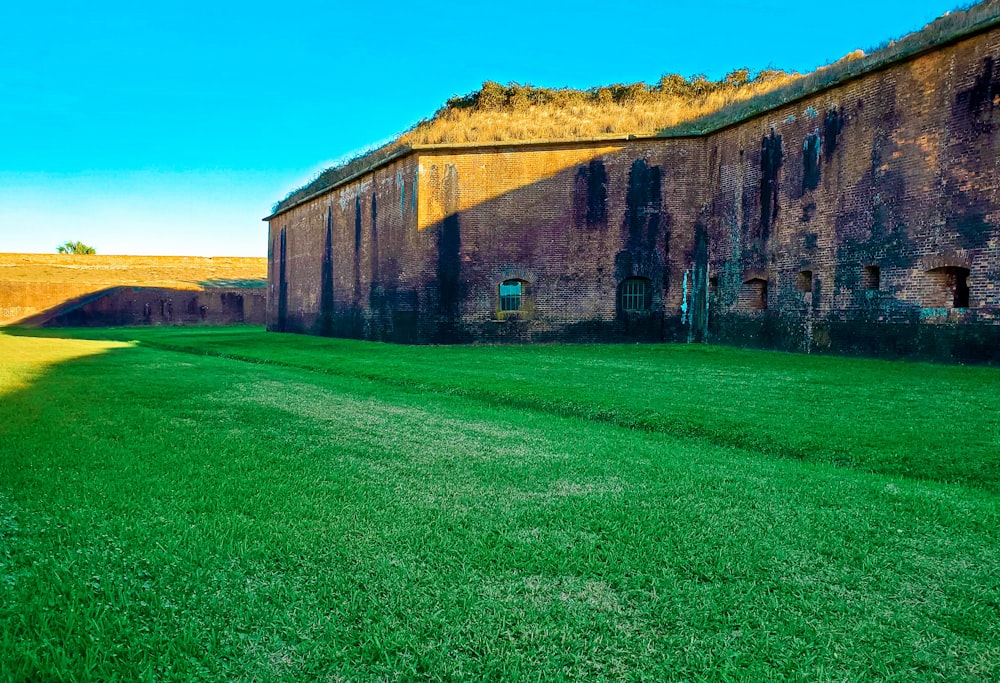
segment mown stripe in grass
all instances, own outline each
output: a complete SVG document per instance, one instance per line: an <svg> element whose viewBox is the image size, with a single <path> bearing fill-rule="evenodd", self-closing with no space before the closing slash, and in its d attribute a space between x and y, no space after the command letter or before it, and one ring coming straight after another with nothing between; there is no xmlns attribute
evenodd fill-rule
<svg viewBox="0 0 1000 683"><path fill-rule="evenodd" d="M535 410L760 452L773 456L821 461L876 472L899 473L920 478L968 483L995 491L1000 489L1000 372L987 368L962 368L711 349L700 359L700 349L675 348L663 353L663 364L652 376L650 362L656 352L630 347L548 347L538 350L488 348L413 348L282 335L140 331L141 342L158 348L366 379L413 392L454 395L492 405ZM541 377L548 372L573 383L553 390ZM486 364L456 371L458 359ZM313 354L322 350L332 352L331 359ZM622 379L635 382L635 387L621 387ZM690 392L712 395L714 403ZM661 398L660 405L650 403L650 395ZM670 364L683 363L679 371Z"/></svg>
<svg viewBox="0 0 1000 683"><path fill-rule="evenodd" d="M0 488L14 505L19 535L9 543L17 582L0 592L0 657L19 678L302 679L620 679L987 680L1000 670L996 613L1000 551L997 498L978 491L790 461L535 411L513 411L438 393L424 395L350 377L139 348L69 363L0 406L0 419L18 411L29 393L46 397L45 430L24 425L0 434Z"/></svg>

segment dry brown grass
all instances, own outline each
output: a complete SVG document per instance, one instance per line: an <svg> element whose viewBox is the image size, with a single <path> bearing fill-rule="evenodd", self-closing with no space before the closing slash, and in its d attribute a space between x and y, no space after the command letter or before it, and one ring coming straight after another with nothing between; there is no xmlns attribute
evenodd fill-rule
<svg viewBox="0 0 1000 683"><path fill-rule="evenodd" d="M697 76L688 81L676 75L664 76L658 85L635 84L606 86L585 91L535 88L516 84L505 86L487 82L480 91L452 99L429 120L421 122L392 142L337 167L326 170L305 186L294 191L273 207L277 213L408 148L421 145L572 140L605 137L702 134L745 119L843 81L884 66L983 27L1000 22L1000 0L986 1L946 14L919 31L888 43L867 54L860 50L804 76L771 71L749 80L746 70L735 71L716 83Z"/></svg>
<svg viewBox="0 0 1000 683"><path fill-rule="evenodd" d="M656 135L661 129L705 116L724 107L755 98L793 82L802 76L773 71L764 72L749 80L747 70L738 70L716 83L697 77L689 81L676 76L665 77L657 87L638 84L608 86L587 91L537 88L515 84L505 86L487 82L480 91L452 99L430 119L422 122L390 143L334 168L326 169L307 185L294 191L274 206L274 212L280 211L311 195L385 160L401 150L420 145L507 142L527 142L541 140L565 141L590 138Z"/></svg>
<svg viewBox="0 0 1000 683"><path fill-rule="evenodd" d="M751 117L823 89L908 58L930 48L947 43L969 33L1000 23L1000 0L984 0L983 2L952 11L936 19L920 30L879 46L867 54L859 49L832 64L823 66L800 78L752 98L728 103L713 112L664 127L664 132L673 135L702 134Z"/></svg>
<svg viewBox="0 0 1000 683"><path fill-rule="evenodd" d="M0 257L0 289L6 284L17 283L84 285L96 289L113 286L165 287L180 289L202 289L215 286L261 286L267 275L267 258L251 257L204 257L134 256L2 253Z"/></svg>
<svg viewBox="0 0 1000 683"><path fill-rule="evenodd" d="M594 96L567 105L558 100L540 104L526 103L521 106L498 108L477 106L443 108L433 119L423 122L400 137L396 143L409 146L434 144L548 140L563 140L624 135L653 136L661 129L700 117L732 104L750 99L786 85L800 77L796 74L770 73L766 78L752 81L739 87L719 88L705 94L692 96L665 94L650 89L643 97L621 101L602 101Z"/></svg>

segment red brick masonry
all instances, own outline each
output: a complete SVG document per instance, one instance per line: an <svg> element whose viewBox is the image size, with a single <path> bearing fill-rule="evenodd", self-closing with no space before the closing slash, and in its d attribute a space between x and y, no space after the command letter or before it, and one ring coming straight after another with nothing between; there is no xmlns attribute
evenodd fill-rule
<svg viewBox="0 0 1000 683"><path fill-rule="evenodd" d="M827 350L1000 362L1000 246L998 184L1000 125L1000 30L992 28L897 62L706 135L508 145L419 147L270 217L268 329L417 343L483 341L706 340L798 350ZM517 310L504 310L499 287L504 282L521 284Z"/></svg>

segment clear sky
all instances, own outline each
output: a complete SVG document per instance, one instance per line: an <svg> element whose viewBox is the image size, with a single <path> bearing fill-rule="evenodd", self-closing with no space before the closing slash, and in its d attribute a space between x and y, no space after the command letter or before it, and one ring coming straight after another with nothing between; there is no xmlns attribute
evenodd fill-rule
<svg viewBox="0 0 1000 683"><path fill-rule="evenodd" d="M451 96L476 90L484 80L586 88L602 84L658 80L663 73L704 74L715 79L736 68L809 71L859 48L866 49L917 29L959 4L954 0L843 0L826 3L634 0L557 2L514 0L495 2L253 2L171 0L166 2L10 1L0 4L0 252L52 252L65 240L82 240L104 254L266 255L266 217L272 204L334 162L393 137L434 112Z"/></svg>

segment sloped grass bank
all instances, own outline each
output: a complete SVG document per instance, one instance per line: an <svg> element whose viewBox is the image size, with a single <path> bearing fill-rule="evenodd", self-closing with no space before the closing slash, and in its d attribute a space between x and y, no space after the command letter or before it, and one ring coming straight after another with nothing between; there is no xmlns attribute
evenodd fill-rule
<svg viewBox="0 0 1000 683"><path fill-rule="evenodd" d="M698 345L583 345L415 347L233 329L226 330L161 328L100 331L108 339L133 339L153 347L246 360L250 362L302 368L340 376L361 378L414 391L462 396L496 406L537 410L793 458L940 481L967 483L1000 493L1000 373L997 369L802 355Z"/></svg>
<svg viewBox="0 0 1000 683"><path fill-rule="evenodd" d="M130 345L0 335L0 367L21 357L20 370L0 374L0 668L9 680L991 680L1000 676L1000 512L995 491L768 456L698 438L560 415L546 407L579 358L589 358L609 396L626 391L614 373L638 374L644 347L572 348L502 349L407 349L220 330L202 336L128 330L125 335L146 340ZM524 394L541 392L540 410L446 393L447 372L486 391L492 363L497 384L520 383ZM784 366L788 391L817 359L780 356L804 364ZM213 343L257 359L254 364L218 356ZM187 345L184 353L149 346L154 343ZM734 376L743 377L738 354L728 359ZM646 392L667 380L646 378ZM497 369L500 357L522 360Z"/></svg>

